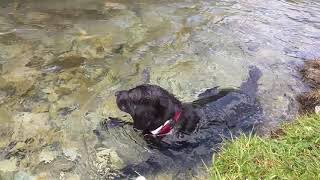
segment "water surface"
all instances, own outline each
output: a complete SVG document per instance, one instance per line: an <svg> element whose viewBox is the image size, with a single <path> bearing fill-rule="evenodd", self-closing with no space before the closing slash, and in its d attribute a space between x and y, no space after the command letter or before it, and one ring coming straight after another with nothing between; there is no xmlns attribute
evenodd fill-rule
<svg viewBox="0 0 320 180"><path fill-rule="evenodd" d="M194 101L198 94L209 88L219 86L223 88L238 87L248 78L249 67L255 66L263 73L258 82L256 95L263 111L263 121L259 133L266 133L281 122L295 119L298 107L294 96L308 89L302 84L297 70L304 60L320 57L320 2L311 0L255 0L227 1L169 0L105 1L101 0L53 1L46 0L14 1L0 0L0 173L5 178L40 177L52 179L67 179L76 178L90 179L107 178L118 169L125 166L126 159L121 159L116 151L116 141L114 146L97 146L98 139L94 131L105 118L111 116L131 120L117 109L113 95L116 90L131 88L142 83L151 83L160 85L176 95L183 101ZM158 177L170 178L170 173L166 174ZM108 166L111 160L114 167ZM132 131L131 136L137 135Z"/></svg>

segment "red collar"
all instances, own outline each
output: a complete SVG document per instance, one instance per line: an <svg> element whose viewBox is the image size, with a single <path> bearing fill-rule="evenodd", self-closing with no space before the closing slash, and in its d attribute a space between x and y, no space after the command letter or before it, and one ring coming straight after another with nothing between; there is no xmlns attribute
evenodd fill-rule
<svg viewBox="0 0 320 180"><path fill-rule="evenodd" d="M180 119L182 111L181 113L181 111L177 111L174 116L173 119L168 120L162 125L156 129L152 131L151 130L151 135L153 135L155 137L163 137L169 134L171 134L174 128L174 126Z"/></svg>

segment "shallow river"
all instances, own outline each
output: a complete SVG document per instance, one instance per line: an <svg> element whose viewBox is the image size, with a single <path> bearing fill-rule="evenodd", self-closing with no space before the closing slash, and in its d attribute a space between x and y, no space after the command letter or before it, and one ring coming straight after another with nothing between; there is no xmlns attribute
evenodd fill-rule
<svg viewBox="0 0 320 180"><path fill-rule="evenodd" d="M297 115L298 105L295 99L296 95L309 89L301 81L298 71L304 60L320 57L320 2L316 0L225 0L207 1L189 0L120 0L116 1L98 0L51 1L47 0L37 1L1 0L0 5L0 179L106 179L129 176L123 169L146 162L150 159L152 153L161 154L170 159L170 155L146 147L145 143L136 132L112 129L113 141L99 137L96 130L107 117L117 117L130 121L129 117L119 111L115 104L114 91L131 88L143 83L158 84L170 91L183 101L194 101L200 93L209 88L219 86L223 88L239 88L248 78L250 67L256 67L261 73L255 94L260 107L263 118L259 124L258 133L267 134L281 122L293 120ZM204 164L210 165L212 153L210 147L201 151L208 151L208 158L194 163L192 167L184 166L183 157L174 163L168 160L170 167L176 166L179 170L165 168L160 162L148 164L153 170L138 171L151 179L201 178L206 176ZM139 148L134 147L130 144L138 144Z"/></svg>

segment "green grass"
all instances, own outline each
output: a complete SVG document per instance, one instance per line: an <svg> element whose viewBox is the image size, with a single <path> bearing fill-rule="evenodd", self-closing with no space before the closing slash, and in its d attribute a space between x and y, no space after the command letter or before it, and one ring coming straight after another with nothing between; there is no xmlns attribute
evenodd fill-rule
<svg viewBox="0 0 320 180"><path fill-rule="evenodd" d="M227 142L219 154L214 157L213 165L210 171L212 179L291 179L304 179L309 180L320 179L320 115L313 115L306 117L302 117L297 121L291 124L285 124L279 132L281 135L270 138L264 138L256 136L243 136L231 142Z"/></svg>

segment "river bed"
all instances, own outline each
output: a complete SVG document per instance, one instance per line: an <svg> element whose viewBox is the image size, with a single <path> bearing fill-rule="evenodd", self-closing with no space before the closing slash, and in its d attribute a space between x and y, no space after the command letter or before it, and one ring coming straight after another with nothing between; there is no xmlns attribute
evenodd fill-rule
<svg viewBox="0 0 320 180"><path fill-rule="evenodd" d="M0 1L0 138L0 178L31 179L39 178L50 179L105 179L116 177L120 169L127 166L126 162L136 162L136 160L128 160L129 156L119 157L117 151L118 145L101 145L94 131L107 117L119 117L130 122L130 117L118 110L115 103L114 91L131 88L143 83L150 83L160 85L177 96L182 101L194 101L200 93L211 87L238 88L248 77L250 67L257 67L261 72L256 95L262 109L264 118L257 132L263 135L267 134L282 122L292 120L297 116L298 106L295 96L309 89L302 83L298 71L304 60L320 57L320 2L311 0L249 0L234 1L230 0L207 1L189 0L143 0L131 1L127 0L109 1L101 0L51 1L47 0L11 1ZM153 178L166 179L174 176L165 169ZM134 149L140 152L146 149ZM132 131L131 136L137 135Z"/></svg>

